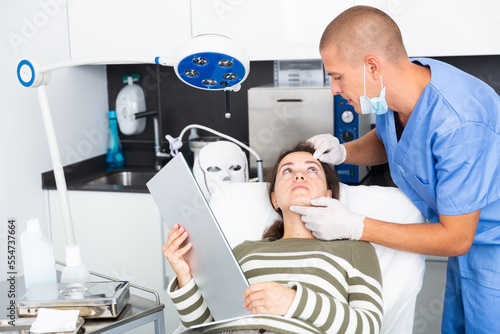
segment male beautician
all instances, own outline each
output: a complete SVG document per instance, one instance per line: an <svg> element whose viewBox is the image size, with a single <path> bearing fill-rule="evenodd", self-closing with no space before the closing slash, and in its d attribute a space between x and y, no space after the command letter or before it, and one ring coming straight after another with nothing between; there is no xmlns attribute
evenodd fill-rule
<svg viewBox="0 0 500 334"><path fill-rule="evenodd" d="M365 240L401 250L449 257L442 327L442 333L499 333L500 326L500 97L485 83L447 64L431 59L408 59L399 28L389 16L373 7L357 6L344 11L328 25L321 39L320 52L326 71L330 76L332 93L341 95L360 113L377 113L376 128L358 140L340 145L337 139L329 135L319 135L310 139L316 147L315 158L334 164L345 163L363 165L373 165L389 162L392 179L420 210L430 223L409 225L384 222L361 216L348 210L338 200L322 198L311 201L312 207L293 207L316 237L327 240L344 238Z"/></svg>

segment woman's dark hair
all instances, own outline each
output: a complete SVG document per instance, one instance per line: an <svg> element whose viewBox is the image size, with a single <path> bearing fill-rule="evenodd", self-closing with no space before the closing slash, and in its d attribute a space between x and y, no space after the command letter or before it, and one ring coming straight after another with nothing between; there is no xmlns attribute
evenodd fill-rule
<svg viewBox="0 0 500 334"><path fill-rule="evenodd" d="M268 183L268 196L271 203L272 203L272 194L275 190L275 184L276 182L278 169L281 161L289 154L297 152L306 152L314 154L315 150L312 144L305 141L301 141L292 148L288 148L281 151L274 165L266 171L265 179ZM327 189L332 190L332 198L339 199L339 180L338 175L334 167L331 165L320 161L322 167L324 171L326 179ZM284 233L284 229L283 214L280 208L275 211L280 215L281 219L276 220L271 226L264 231L263 238L273 237L279 239L283 237Z"/></svg>

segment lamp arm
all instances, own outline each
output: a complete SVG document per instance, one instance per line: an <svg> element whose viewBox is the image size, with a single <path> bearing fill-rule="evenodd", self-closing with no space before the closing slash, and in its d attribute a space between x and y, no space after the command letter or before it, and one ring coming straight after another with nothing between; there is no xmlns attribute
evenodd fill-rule
<svg viewBox="0 0 500 334"><path fill-rule="evenodd" d="M28 87L36 88L42 85L47 85L50 80L51 71L63 68L94 64L119 64L127 62L158 64L164 66L173 66L175 62L173 58L169 57L116 57L112 58L102 57L95 57L86 59L74 60L65 61L48 65L44 65L34 58L30 60L26 59L22 60L18 65L17 72L18 79L23 86Z"/></svg>
<svg viewBox="0 0 500 334"><path fill-rule="evenodd" d="M177 139L182 143L182 138L187 131L192 128L198 128L212 133L228 140L244 148L252 154L256 159L258 167L258 178L259 182L263 182L263 169L262 160L258 154L252 149L248 146L240 141L232 137L212 129L208 127L196 124L192 124L185 127L181 132Z"/></svg>
<svg viewBox="0 0 500 334"><path fill-rule="evenodd" d="M42 66L39 70L40 73L44 73L63 68L70 67L86 65L96 65L131 63L145 63L158 64L164 66L174 66L174 59L170 57L154 57L156 58L148 57L93 57L89 58L75 60L71 60Z"/></svg>
<svg viewBox="0 0 500 334"><path fill-rule="evenodd" d="M53 170L62 213L67 245L76 244L72 218L70 208L66 182L62 165L60 154L57 143L56 135L50 110L45 84L37 87L38 96L43 118L50 153L52 161Z"/></svg>

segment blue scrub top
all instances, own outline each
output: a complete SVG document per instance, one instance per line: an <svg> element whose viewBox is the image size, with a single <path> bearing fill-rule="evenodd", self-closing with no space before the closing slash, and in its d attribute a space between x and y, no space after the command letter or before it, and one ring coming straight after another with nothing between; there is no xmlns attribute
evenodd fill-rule
<svg viewBox="0 0 500 334"><path fill-rule="evenodd" d="M431 80L422 93L406 125L398 142L395 130L394 112L390 110L385 114L376 117L376 132L378 137L384 144L393 181L412 201L430 222L439 222L439 213L446 215L456 215L469 213L481 209L481 213L474 244L500 245L500 97L493 89L480 80L448 64L433 59L417 58L411 61L429 67L431 72Z"/></svg>

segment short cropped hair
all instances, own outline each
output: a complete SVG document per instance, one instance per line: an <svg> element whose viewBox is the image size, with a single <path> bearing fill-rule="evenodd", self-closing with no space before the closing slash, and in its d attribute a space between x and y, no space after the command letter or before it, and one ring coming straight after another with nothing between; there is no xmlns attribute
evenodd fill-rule
<svg viewBox="0 0 500 334"><path fill-rule="evenodd" d="M396 62L408 57L399 28L392 18L381 10L368 6L355 6L346 10L337 16L326 28L320 41L320 53L331 46L336 47L340 60L352 66L359 64L369 55L382 56L389 61Z"/></svg>

